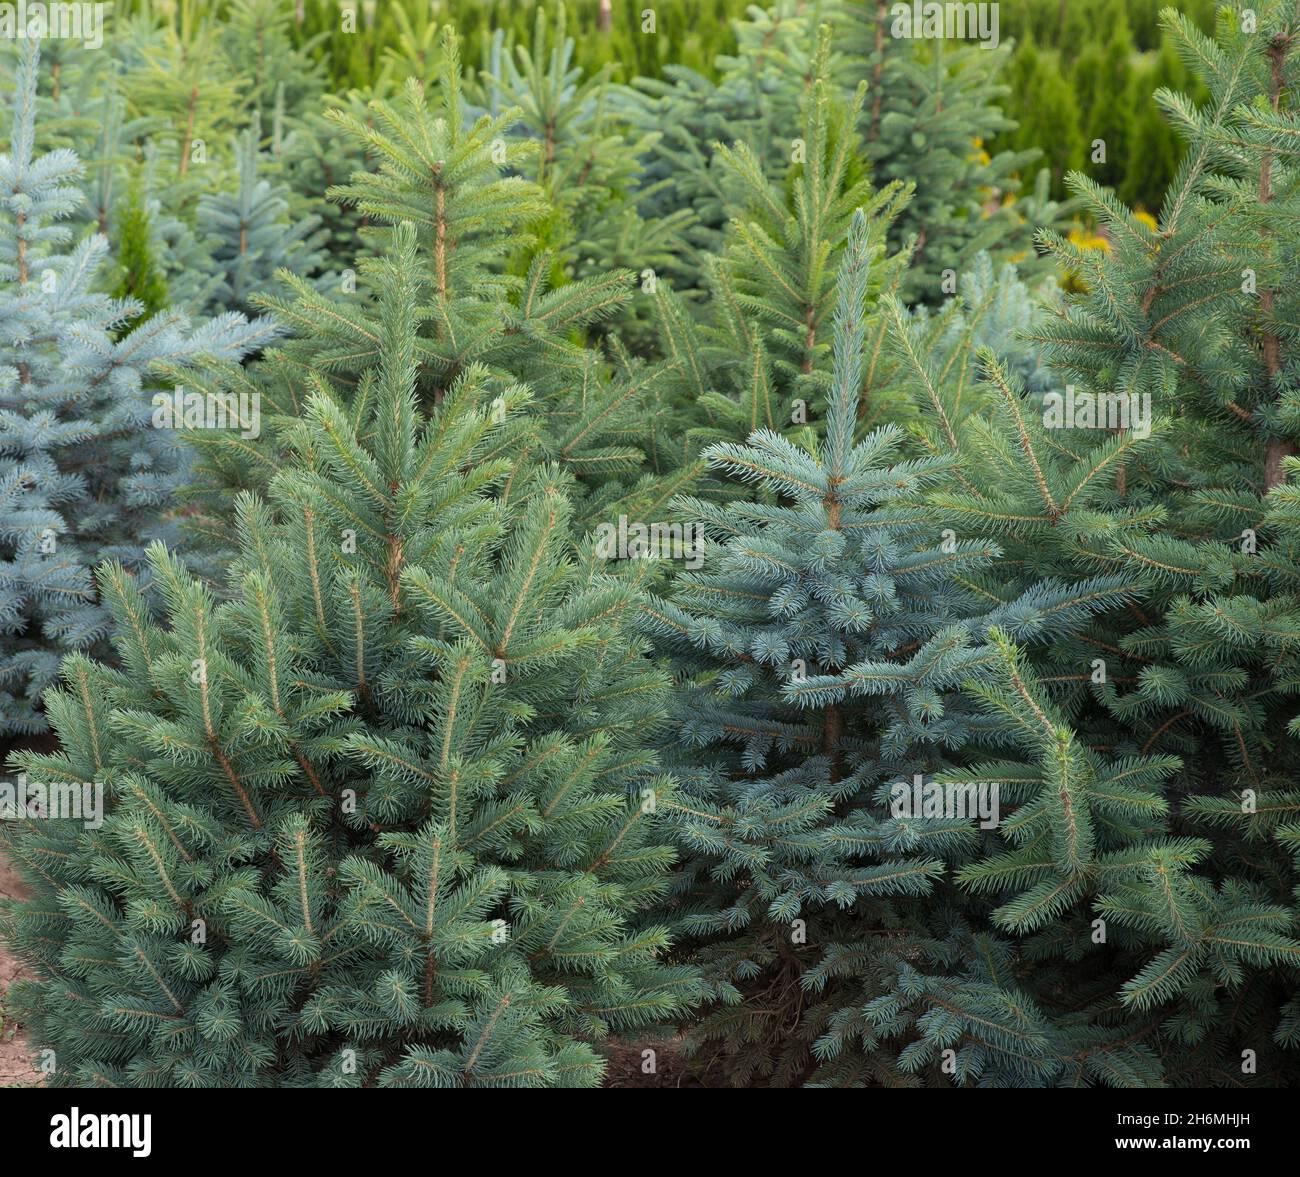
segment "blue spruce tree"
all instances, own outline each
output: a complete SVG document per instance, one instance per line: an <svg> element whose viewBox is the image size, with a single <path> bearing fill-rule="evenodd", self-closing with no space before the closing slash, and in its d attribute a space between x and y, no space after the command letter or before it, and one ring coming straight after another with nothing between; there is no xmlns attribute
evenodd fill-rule
<svg viewBox="0 0 1300 1177"><path fill-rule="evenodd" d="M683 679L678 714L682 794L668 802L685 858L673 909L685 934L695 936L716 1002L692 1034L697 1048L737 1085L1159 1086L1228 1047L1232 1038L1202 1024L1213 1005L1206 984L1287 966L1300 946L1290 935L1290 911L1249 880L1205 878L1212 842L1182 835L1162 791L1181 765L1177 757L1085 743L1049 690L1032 668L1035 658L1085 636L1098 611L1122 605L1136 589L1123 581L1029 582L1004 599L987 586L1003 555L993 542L941 528L935 505L970 494L952 453L904 458L901 431L887 426L853 442L866 361L867 220L855 217L840 274L830 408L824 441L807 451L768 431L705 451L713 465L757 487L756 502L682 503L712 534L702 571L681 575L674 595L651 606L647 624ZM951 384L914 353L913 329L904 324L894 344L930 388ZM1008 377L986 350L989 380L1004 388Z"/></svg>
<svg viewBox="0 0 1300 1177"><path fill-rule="evenodd" d="M107 635L110 617L97 598L91 567L110 558L139 571L148 542L174 540L176 524L171 498L183 479L188 456L174 431L153 428L152 382L163 363L182 368L208 356L236 360L273 336L270 323L228 313L194 329L177 313L159 313L122 339L114 334L143 310L136 300L114 300L94 288L106 269L108 242L99 234L74 242L62 221L82 204L79 161L67 148L35 155L35 119L39 50L29 41L18 76L10 151L0 156L0 516L0 733L43 731L38 697L54 679L61 653L97 647Z"/></svg>
<svg viewBox="0 0 1300 1177"><path fill-rule="evenodd" d="M288 187L259 175L259 168L266 160L260 148L260 123L255 119L253 125L239 134L236 146L236 179L233 191L203 194L197 205L197 231L211 250L210 270L220 279L209 295L208 311L252 310L251 296L274 290L276 272L283 267L307 281L316 279L325 266L320 218L312 214L291 215Z"/></svg>
<svg viewBox="0 0 1300 1177"><path fill-rule="evenodd" d="M688 499L681 507L701 519L712 537L703 572L682 574L675 593L649 611L650 629L686 678L680 699L683 798L671 807L687 861L679 893L684 931L715 940L702 952L719 1004L695 1032L698 1043L718 1042L732 1083L795 1084L815 1071L811 1047L847 995L816 969L841 953L860 958L877 935L889 929L895 951L920 926L910 915L946 872L944 859L977 840L976 826L959 820L894 821L876 804L893 783L941 770L977 725L972 705L956 690L986 659L976 622L980 603L961 581L997 556L997 547L972 539L948 547L920 512L898 509L899 500L943 475L944 458L901 461L902 430L885 426L854 443L866 332L865 309L874 249L868 220L860 210L852 221L840 273L833 334L834 365L825 438L809 451L762 429L745 444L721 443L705 451L713 466L758 488L758 502L719 506Z"/></svg>

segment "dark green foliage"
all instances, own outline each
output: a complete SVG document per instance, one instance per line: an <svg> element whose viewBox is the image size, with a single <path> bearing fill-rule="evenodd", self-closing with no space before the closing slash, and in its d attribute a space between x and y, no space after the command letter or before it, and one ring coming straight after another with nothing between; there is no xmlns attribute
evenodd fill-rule
<svg viewBox="0 0 1300 1177"><path fill-rule="evenodd" d="M439 66L438 40L445 25L454 24L461 36L470 60L477 60L499 31L519 41L527 40L538 12L552 12L561 5L530 0L438 0L424 4L403 0L359 10L350 29L345 28L339 7L331 0L302 0L296 35L304 46L318 41L336 88L390 86L409 75L431 80ZM747 0L684 0L655 8L654 30L643 28L645 7L613 0L564 0L567 25L581 43L583 68L594 73L606 64L619 63L627 78L637 75L656 76L674 63L708 71L718 53L725 53L735 44L729 21L744 14Z"/></svg>
<svg viewBox="0 0 1300 1177"><path fill-rule="evenodd" d="M143 308L133 325L149 319L167 304L168 296L167 285L154 260L148 213L142 202L139 187L133 187L129 194L125 210L121 215L119 230L120 236L116 251L119 273L112 293L116 299L134 299Z"/></svg>
<svg viewBox="0 0 1300 1177"><path fill-rule="evenodd" d="M1157 208L1183 152L1177 132L1156 113L1151 97L1162 85L1203 97L1195 81L1177 66L1175 48L1158 19L1168 0L1020 0L1001 9L1001 37L1016 42L1007 76L1012 91L1005 108L1018 127L995 140L1000 146L1041 148L1051 169L1054 197L1066 194L1065 177L1070 170L1081 169L1099 182L1117 187L1126 201L1151 211ZM1205 33L1213 29L1216 0L1183 0L1173 5ZM1093 159L1098 139L1106 143L1105 159Z"/></svg>
<svg viewBox="0 0 1300 1177"><path fill-rule="evenodd" d="M1062 75L1058 54L1051 51L1041 51L1030 41L1020 48L1008 69L1008 85L1013 92L1030 97L1015 129L1005 134L1002 141L1015 150L1039 149L1043 154L1043 161L1052 178L1053 190L1058 194L1064 192L1064 175L1081 165L1087 154L1083 143L1077 92Z"/></svg>

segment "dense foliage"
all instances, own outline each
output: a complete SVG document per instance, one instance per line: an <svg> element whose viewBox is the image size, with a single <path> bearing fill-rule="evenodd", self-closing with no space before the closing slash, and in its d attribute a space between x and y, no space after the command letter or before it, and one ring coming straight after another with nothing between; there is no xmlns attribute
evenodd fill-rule
<svg viewBox="0 0 1300 1177"><path fill-rule="evenodd" d="M597 1087L622 1051L645 1066L678 1037L693 1076L712 1085L844 1087L1290 1086L1300 1074L1300 359L1295 265L1300 233L1300 0L1171 9L1106 0L1004 4L1000 45L897 32L891 5L799 0L540 5L144 0L121 6L100 49L64 38L3 48L7 125L0 155L0 734L23 803L0 814L0 847L32 895L0 910L0 936L32 972L6 999L63 1086Z"/></svg>

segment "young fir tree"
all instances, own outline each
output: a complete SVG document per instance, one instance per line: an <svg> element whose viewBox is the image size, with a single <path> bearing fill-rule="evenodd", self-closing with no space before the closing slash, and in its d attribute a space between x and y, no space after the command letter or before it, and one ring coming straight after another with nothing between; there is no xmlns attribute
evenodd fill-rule
<svg viewBox="0 0 1300 1177"><path fill-rule="evenodd" d="M147 13L111 31L102 52L69 51L67 42L53 41L47 74L62 71L44 84L37 107L37 145L46 149L69 147L83 160L83 202L65 221L77 238L89 230L105 235L117 274L112 290L119 296L139 294L146 305L158 305L163 287L170 306L196 317L247 308L230 302L227 264L238 270L238 227L213 222L238 219L241 181L237 150L224 159L217 143L202 138L208 129L197 120L193 165L183 183L178 181L174 139L162 112L161 99L143 80L147 53L159 50L167 35ZM251 202L251 184L244 198L255 214L248 230L256 237L268 236L260 218L265 211L260 202ZM202 78L225 77L227 61L220 53L205 61ZM246 117L230 103L218 125L234 129ZM269 0L248 0L256 7Z"/></svg>
<svg viewBox="0 0 1300 1177"><path fill-rule="evenodd" d="M967 527L960 536L937 527L934 506L971 493L939 481L954 454L895 461L899 432L888 427L852 444L869 348L864 320L866 219L858 218L843 269L832 408L825 441L808 453L767 432L707 452L713 462L769 492L759 504L684 502L718 541L705 552L706 572L683 575L673 599L652 604L647 624L685 677L680 703L683 799L670 805L687 860L675 906L684 931L709 939L699 954L718 1001L694 1036L733 1082L820 1085L1149 1086L1203 1077L1240 1055L1243 1023L1261 1007L1253 977L1275 986L1299 949L1290 908L1244 877L1214 877L1211 842L1174 828L1165 784L1180 767L1176 757L1089 743L1071 728L1071 699L1032 669L1044 646L1085 639L1096 614L1135 595L1126 583L1038 581L1000 593L999 548ZM919 781L997 796L1002 820L990 831L954 811L899 811L894 787ZM946 360L940 377L905 323L894 339L900 366L931 388L967 375L966 399L979 404L970 365ZM1034 489L1042 475L1030 450L982 463L1003 482ZM1011 402L1012 442L1030 432L1004 372L986 351L989 380ZM1266 1083L1286 1074L1286 1059L1266 1041L1254 1043ZM1105 479L1072 474L1075 497L1087 501ZM997 527L1000 503L986 503L988 531ZM1251 1015L1223 1016L1234 999Z"/></svg>
<svg viewBox="0 0 1300 1177"><path fill-rule="evenodd" d="M222 10L217 38L226 62L247 76L248 88L241 96L266 124L277 102L282 102L292 111L305 110L317 104L325 88L324 71L316 54L323 37L310 37L296 45L292 30L295 8L278 0L231 0Z"/></svg>
<svg viewBox="0 0 1300 1177"><path fill-rule="evenodd" d="M0 156L0 500L6 525L0 537L0 730L11 733L44 730L38 702L65 651L101 646L110 622L95 590L89 569L109 557L138 570L150 540L174 541L178 533L172 498L184 479L189 457L175 430L153 428L152 390L163 362L180 371L206 357L237 360L275 335L269 324L231 313L192 330L183 315L158 313L121 339L115 333L142 313L144 304L96 292L108 251L107 239L96 234L72 245L64 218L82 204L79 161L67 148L36 156L34 149L39 50L28 41L16 92L10 151Z"/></svg>
<svg viewBox="0 0 1300 1177"><path fill-rule="evenodd" d="M1142 574L1151 585L1124 650L1148 663L1134 691L1107 694L1108 709L1127 726L1159 742L1203 739L1200 787L1219 789L1230 783L1257 788L1293 758L1287 743L1276 740L1295 668L1290 573L1257 535L1265 493L1280 482L1283 458L1295 447L1296 364L1290 343L1296 295L1287 285L1300 218L1291 140L1296 119L1288 104L1300 74L1295 5L1279 4L1240 14L1223 11L1215 41L1171 13L1166 23L1212 96L1204 109L1165 91L1157 99L1188 138L1188 152L1153 228L1082 176L1072 181L1110 230L1111 250L1086 256L1063 241L1048 239L1053 251L1083 278L1084 291L1068 300L1063 316L1034 332L1049 362L1099 407L1075 434L1118 429L1112 436L1131 436L1135 422L1106 416L1108 407L1165 420L1155 443L1114 466L1114 501L1131 516L1145 514L1149 535L1103 556Z"/></svg>
<svg viewBox="0 0 1300 1177"><path fill-rule="evenodd" d="M228 81L234 75L233 51L217 51L194 29L197 9L189 2L172 10L163 22L147 11L114 28L102 52L70 52L66 42L54 42L50 73L62 69L38 101L38 146L72 148L85 162L84 200L68 222L74 231L84 224L109 238L111 256L123 278L113 289L127 292L146 277L141 270L146 249L174 307L193 315L219 314L239 307L230 303L225 271L227 262L238 268L238 227L231 226L226 243L218 219L238 219L241 181L237 150L224 159L219 148L241 125L254 132L259 122L256 106L246 115L227 86L215 99L222 109L210 119L199 112L207 108L206 84ZM168 45L189 68L199 97L192 123L187 113L179 130L167 118L166 83L157 78ZM190 128L190 165L183 179L178 173L176 133L184 136ZM265 210L254 200L250 233L267 235L258 218ZM247 0L238 10L268 12L273 0ZM259 35L235 19L251 45ZM214 248L226 255L214 260Z"/></svg>
<svg viewBox="0 0 1300 1177"><path fill-rule="evenodd" d="M676 896L683 931L708 939L700 953L717 1002L693 1034L735 1084L914 1085L935 1022L915 1009L925 998L908 976L924 961L935 964L939 984L969 989L940 1038L945 1047L980 1023L988 1043L962 1060L962 1077L1022 1074L1013 996L997 976L983 987L956 945L984 931L977 900L963 903L946 878L950 865L970 867L988 843L972 819L891 809L892 786L945 773L969 740L1030 740L998 712L1015 693L1014 651L982 640L995 615L970 579L997 559L998 547L978 537L949 541L907 499L942 477L949 458L901 459L902 431L887 426L854 443L867 355L866 302L873 249L866 216L857 213L840 271L831 405L825 436L805 451L764 430L742 445L723 443L705 452L715 465L766 492L761 503L682 503L712 533L702 572L681 574L673 598L653 603L647 625L685 678L678 705L683 797L670 805L687 862ZM1064 802L1050 803L1053 774L1036 780L1023 770L1016 774L1023 816L1043 840L1069 842L1056 828ZM1110 803L1129 820L1143 799L1115 796ZM980 708L958 688L971 679L983 683ZM883 1000L896 1012L893 1021L878 1016ZM1054 1077L1054 1056L1041 1067L1044 1080ZM898 1057L900 1037L919 1041ZM936 1064L928 1081L949 1082ZM1074 1044L1063 1029L1054 1042Z"/></svg>
<svg viewBox="0 0 1300 1177"><path fill-rule="evenodd" d="M667 182L644 183L642 160L660 137L658 131L635 134L620 110L609 67L587 77L574 63L576 43L566 32L563 6L551 17L540 7L529 46L508 46L505 30L498 30L486 51L480 72L469 79L468 95L491 115L512 107L518 114L511 133L537 142L524 174L544 192L552 214L532 229L538 246L551 251L555 282L631 270L649 287L679 259L685 247L684 230L691 220L689 208L657 209L654 218L641 215ZM603 334L613 332L639 350L654 330L646 320L650 299L633 299L598 327Z"/></svg>
<svg viewBox="0 0 1300 1177"><path fill-rule="evenodd" d="M787 173L793 140L800 135L801 104L806 90L818 73L812 65L820 49L819 23L839 9L835 0L779 0L766 7L752 6L734 22L736 53L720 56L715 64L716 80L682 64L667 65L663 77L639 77L625 96L626 117L643 136L654 136L645 164L645 189L640 206L648 220L659 221L690 209L686 252L669 267L674 282L684 291L699 284L704 262L720 251L727 224L745 200L736 190L737 178L716 148L743 142L765 177L777 183Z"/></svg>
<svg viewBox="0 0 1300 1177"><path fill-rule="evenodd" d="M1040 580L1031 602L1000 621L1023 644L1055 707L1087 746L1121 756L1177 754L1182 764L1163 791L1171 834L1207 836L1182 887L1179 944L1119 989L1126 1001L1161 1014L1149 1039L1171 1060L1170 1077L1181 1083L1213 1083L1241 1072L1242 1050L1252 1051L1260 1082L1284 1082L1295 1073L1294 1042L1294 861L1287 838L1296 756L1286 725L1295 712L1294 556L1264 525L1263 495L1285 453L1293 362L1287 358L1285 259L1296 236L1294 189L1287 157L1293 6L1251 13L1224 13L1216 42L1171 15L1168 25L1206 76L1212 104L1203 111L1168 93L1160 101L1189 134L1189 151L1154 229L1081 176L1072 181L1109 226L1111 250L1084 252L1052 237L1049 246L1081 279L1082 290L1027 333L1067 384L1033 400L987 355L983 388L962 387L928 363L924 346L906 345L905 381L926 421L918 436L925 451L962 458L959 486L928 496L928 508L957 535L994 533L1007 554L980 589L1004 601ZM1073 597L1097 614L1078 634L1059 635L1054 614ZM1235 957L1221 929L1234 924Z"/></svg>
<svg viewBox="0 0 1300 1177"><path fill-rule="evenodd" d="M689 209L663 210L651 220L641 215L641 206L654 200L666 182L644 185L642 160L660 138L659 131L632 135L617 106L608 68L590 76L574 65L575 40L567 35L563 5L553 20L539 6L531 43L508 48L504 29L493 37L470 95L491 115L512 107L520 113L513 131L538 143L526 175L542 189L553 211L549 221L533 230L541 244L554 251L558 276L582 278L626 268L636 271L647 285L670 266L684 249L683 230L692 217ZM643 299L627 304L612 322L621 337L638 343L650 330L633 317L649 308Z"/></svg>
<svg viewBox="0 0 1300 1177"><path fill-rule="evenodd" d="M32 817L3 825L7 851L34 891L5 918L4 939L32 963L37 980L14 989L14 1005L39 1043L56 1051L58 1086L590 1087L604 1067L591 1042L679 1015L695 998L692 970L662 962L669 938L641 916L665 894L672 855L655 828L673 788L655 767L666 685L633 632L637 592L575 559L567 502L543 471L530 473L531 490L508 507L491 493L514 473L500 449L488 375L477 365L462 373L426 416L416 390L422 296L416 231L398 226L385 266L380 334L363 380L369 395L349 408L317 388L267 500L241 497L235 526L240 552L220 603L158 545L150 553L165 605L155 617L130 576L112 562L99 575L115 614L121 671L73 655L47 702L62 750L15 759L30 781L105 786L108 811L99 829Z"/></svg>
<svg viewBox="0 0 1300 1177"><path fill-rule="evenodd" d="M1202 1086L1244 1082L1286 1086L1295 1063L1251 1021L1263 1012L1260 989L1243 978L1284 971L1300 949L1290 908L1272 901L1265 887L1243 877L1214 882L1203 871L1215 848L1207 839L1182 836L1168 822L1171 807L1161 788L1179 765L1175 757L1126 754L1088 746L1071 730L1024 658L996 627L988 633L997 655L986 678L968 688L994 725L980 740L999 748L1000 758L949 771L938 779L967 788L995 787L1008 809L978 858L957 870L963 919L950 908L932 923L937 935L917 952L898 953L870 1001L838 1013L818 1047L838 1083L861 1070L841 1054L858 1043L868 1049L884 1038L904 1043L897 1068L924 1081L986 1086ZM829 961L823 975L835 978L857 963L849 956Z"/></svg>
<svg viewBox="0 0 1300 1177"><path fill-rule="evenodd" d="M230 302L232 289L254 283L257 262L273 267L277 232L291 232L278 203L287 199L291 222L310 221L320 192L265 194L241 160L247 149L225 150L273 121L277 101L316 105L322 84L317 68L286 39L286 13L276 0L237 0L219 12L198 0L181 0L164 11L145 8L119 24L111 43L117 66L109 88L123 99L129 120L121 136L142 170L154 252L165 275L173 305L193 315L220 313L242 305ZM248 235L265 239L250 254ZM307 264L308 257L288 259Z"/></svg>
<svg viewBox="0 0 1300 1177"><path fill-rule="evenodd" d="M901 432L887 427L854 444L871 255L869 220L858 211L840 273L835 329L835 372L825 437L805 452L769 430L755 431L746 444L722 443L705 451L710 464L769 493L765 504L683 502L711 534L703 571L681 575L672 598L652 604L647 624L685 678L678 705L684 796L671 808L688 862L680 893L685 931L718 939L701 956L721 1005L696 1028L696 1041L721 1040L727 1075L736 1085L799 1082L810 1068L809 1043L825 1025L825 1010L807 1021L805 976L823 950L864 937L871 910L926 893L943 870L941 855L972 835L960 822L935 827L925 840L884 839L868 802L875 787L923 762L918 742L934 752L966 735L960 705L949 711L942 695L971 671L973 649L962 619L962 596L947 570L986 563L996 551L969 541L951 556L923 542L924 525L891 513L891 499L939 474L940 460L893 467ZM801 935L809 922L816 928L808 945Z"/></svg>
<svg viewBox="0 0 1300 1177"><path fill-rule="evenodd" d="M871 297L898 285L907 255L885 256L886 234L911 190L894 183L875 193L864 174L855 127L864 92L860 87L851 104L841 106L818 80L807 94L794 156L780 181L769 180L755 154L744 144L718 148L718 156L733 175L739 204L721 258L706 263L710 298L696 313L666 285L657 290L663 350L675 366L665 387L692 429L685 436L693 443L746 436L755 429L804 433L824 422L831 356L830 325L835 303L835 276L855 209L866 209L873 262L868 278ZM824 74L828 67L829 38L825 36L814 68Z"/></svg>
<svg viewBox="0 0 1300 1177"><path fill-rule="evenodd" d="M859 110L862 156L879 188L895 182L914 185L918 194L893 225L889 242L898 250L912 237L920 244L902 288L907 300L937 302L953 291L947 277L967 267L980 251L990 251L999 262L1015 257L1032 263L1032 234L1039 225L1060 225L1072 209L1049 198L1047 176L1029 190L1029 200L1015 201L1023 174L1038 152L1030 150L985 152L983 144L1015 127L998 108L1009 89L998 80L1007 53L893 35L897 6L785 1L737 22L738 55L720 60L721 79L715 84L686 71L671 73L669 82L637 81L644 99L629 114L638 128L664 130L647 167L647 178L665 186L645 207L660 214L689 205L695 217L687 236L693 249L671 274L682 293L692 292L720 249L728 221L743 212L748 195L719 146L744 142L767 181L780 184L801 136L801 114L814 83L822 82L828 91L849 99L866 74L867 95Z"/></svg>
<svg viewBox="0 0 1300 1177"><path fill-rule="evenodd" d="M126 118L126 102L119 85L120 64L115 55L116 42L109 27L105 45L95 51L74 38L52 38L41 43L43 67L38 80L34 150L37 154L62 149L72 150L83 163L82 186L84 201L64 219L75 236L91 230L108 236L113 259L124 232L117 218L126 214L132 203L130 166L138 143L146 140L153 126L147 118ZM22 60L21 42L0 52L0 83L7 94L17 94ZM7 125L0 134L0 149L9 150Z"/></svg>
<svg viewBox="0 0 1300 1177"><path fill-rule="evenodd" d="M42 57L45 67L38 83L36 145L38 152L67 148L97 164L102 160L96 148L104 145L101 138L107 124L113 122L113 94L112 77L115 66L111 25L105 28L105 44L94 50L78 38L48 38L42 42ZM23 63L22 39L6 39L0 50L0 79L6 91L16 90Z"/></svg>
<svg viewBox="0 0 1300 1177"><path fill-rule="evenodd" d="M166 146L162 154L165 178L177 189L176 201L187 199L203 186L202 172L213 144L228 140L240 127L245 110L252 110L247 57L232 60L225 54L215 33L216 15L193 0L180 0L160 22L151 12L139 15L120 33L129 54L129 67L121 83L132 115L149 119Z"/></svg>
<svg viewBox="0 0 1300 1177"><path fill-rule="evenodd" d="M1188 142L1184 161L1159 213L1157 233L1127 240L1097 279L1098 290L1121 292L1126 304L1110 334L1124 393L1149 394L1158 412L1171 416L1170 443L1152 464L1128 472L1127 487L1158 494L1170 513L1159 546L1138 549L1139 561L1158 560L1158 594L1147 625L1131 638L1132 649L1164 665L1112 708L1117 716L1145 727L1159 718L1162 738L1200 738L1200 772L1186 808L1197 828L1217 831L1216 873L1228 879L1249 873L1272 900L1296 904L1293 850L1277 832L1291 812L1298 751L1285 726L1295 710L1298 628L1295 550L1264 526L1267 493L1282 484L1285 465L1300 439L1294 323L1298 305L1293 283L1300 215L1296 98L1300 91L1300 10L1293 2L1221 9L1213 41L1185 17L1165 13L1166 29L1210 95L1200 109L1187 97L1160 91L1156 98ZM1219 1013L1244 1037L1271 1035L1282 1045L1295 1045L1293 988L1300 959L1285 968L1252 970L1234 1008ZM1060 338L1050 341L1071 370L1082 354ZM1151 359L1142 364L1128 332L1136 329Z"/></svg>
<svg viewBox="0 0 1300 1177"><path fill-rule="evenodd" d="M1234 837L1237 853L1249 854L1251 863L1257 862L1261 846L1266 846L1270 872L1280 872L1282 861L1288 862L1293 895L1300 897L1300 792L1292 787L1292 782L1282 778L1268 794L1264 805L1256 804L1253 812L1246 812L1232 797L1199 803L1200 812ZM1288 457L1283 463L1291 481L1273 489L1267 498L1268 510L1263 522L1275 537L1279 549L1274 560L1280 566L1300 567L1300 494L1297 490L1300 461ZM1293 986L1291 997L1279 994L1283 1001L1273 1039L1283 1047L1300 1048L1300 998ZM1289 740L1300 738L1300 706L1293 705L1286 730Z"/></svg>
<svg viewBox="0 0 1300 1177"><path fill-rule="evenodd" d="M1116 469L1153 452L1161 438L1044 425L1044 401L1059 390L1031 397L991 352L962 337L956 352L944 354L941 335L922 333L897 303L886 303L897 367L887 377L912 392L919 417L914 433L921 452L960 459L954 483L932 490L913 504L952 536L992 535L1004 549L1000 560L965 583L992 608L987 618L1024 649L1013 657L1038 724L1008 729L1015 745L1041 762L1033 776L1005 761L962 771L962 781L1002 781L1004 797L1016 801L1026 779L1041 781L1054 760L1050 732L1065 732L1079 786L1070 805L1081 814L1086 797L1089 853L1114 850L1144 878L1129 895L1112 896L1109 859L1098 857L1054 875L1041 863L1031 871L1035 844L1013 821L1007 848L958 876L977 893L997 894L998 953L1035 1009L1048 1049L1039 1081L1084 1083L1102 1078L1070 1061L1072 1053L1101 1025L1165 1060L1157 1069L1132 1056L1123 1069L1138 1086L1160 1080L1208 1086L1239 1070L1243 1050L1253 1051L1255 1082L1283 1083L1296 1064L1271 1039L1297 955L1285 886L1263 886L1244 854L1285 817L1272 811L1281 794L1268 793L1268 818L1252 825L1224 761L1235 732L1261 718L1258 700L1238 695L1240 673L1218 652L1209 625L1171 629L1168 643L1150 637L1164 591L1155 556L1176 544L1159 533L1165 510L1117 494ZM1048 1033L1049 1016L1067 985L1081 995L1068 1020ZM1229 827L1245 821L1237 847L1220 832L1210 841L1187 837ZM1177 909L1160 907L1165 880L1176 879ZM1134 817L1117 822L1113 804L1135 804ZM1099 818L1111 828L1104 841L1094 837ZM1278 847L1276 867L1285 871L1286 851ZM996 706L1009 716L1014 696Z"/></svg>
<svg viewBox="0 0 1300 1177"><path fill-rule="evenodd" d="M370 124L341 110L331 117L375 154L376 166L332 190L332 197L354 205L367 222L363 241L371 253L385 249L396 224L407 219L416 226L427 301L420 310L418 337L418 388L424 408L438 404L458 377L474 365L485 367L502 391L526 383L538 408L526 460L557 464L574 482L579 517L585 525L623 513L646 520L694 477L659 401L664 365L641 363L622 350L610 358L577 338L634 298L632 272L621 270L552 286L553 260L548 250L535 254L523 275L511 273L511 259L533 247L533 227L552 213L542 189L511 170L524 170L535 145L507 136L517 111L482 116L467 125L454 35L447 32L440 84L428 92L409 82L400 103L372 102ZM381 287L367 276L366 251L359 248L355 267L360 279L354 291L322 293L299 278L287 278L289 295L255 299L310 341L302 349L291 341L277 358L287 376L277 382L271 412L294 417L308 371L351 401L366 394L362 376L375 355ZM222 448L217 486L260 486L275 468L274 444L234 453L227 439L212 438Z"/></svg>

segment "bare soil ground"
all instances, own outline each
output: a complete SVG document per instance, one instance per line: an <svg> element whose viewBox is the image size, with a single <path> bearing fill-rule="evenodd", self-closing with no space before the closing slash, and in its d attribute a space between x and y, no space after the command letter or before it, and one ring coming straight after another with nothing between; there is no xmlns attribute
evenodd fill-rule
<svg viewBox="0 0 1300 1177"><path fill-rule="evenodd" d="M40 1083L40 1076L33 1065L32 1055L21 1027L11 1020L6 1010L6 997L10 985L24 976L24 970L0 941L0 1087L28 1086ZM0 856L0 904L11 899L22 899L26 893L17 875L4 859Z"/></svg>
<svg viewBox="0 0 1300 1177"><path fill-rule="evenodd" d="M608 1061L603 1087L607 1088L699 1088L707 1086L694 1068L680 1055L680 1038L660 1041L646 1042L635 1045L617 1042L603 1048ZM645 1057L646 1050L654 1050L653 1062ZM654 1071L648 1074L646 1068L652 1064Z"/></svg>

